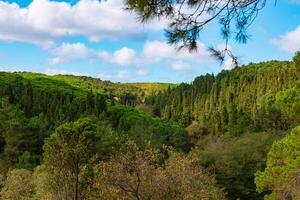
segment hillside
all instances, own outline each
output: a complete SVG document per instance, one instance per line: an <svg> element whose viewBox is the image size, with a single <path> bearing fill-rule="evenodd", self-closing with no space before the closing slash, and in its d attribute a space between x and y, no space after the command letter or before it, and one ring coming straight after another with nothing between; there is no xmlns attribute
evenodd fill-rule
<svg viewBox="0 0 300 200"><path fill-rule="evenodd" d="M278 180L279 184L270 186L270 181L277 181L272 179L273 174L268 174L268 179L258 173L257 181L254 175L257 171L263 171L266 165L265 160L273 142L288 134L292 129L300 124L300 54L298 53L294 58L293 62L281 61L271 61L254 64L254 63L227 71L223 71L216 75L210 74L197 77L191 84L183 84L160 93L151 95L147 98L144 105L154 116L158 116L168 120L181 123L188 131L195 148L189 154L196 158L200 158L200 165L212 171L216 176L218 185L226 191L228 199L263 199L264 194L268 194L269 187L273 188L273 197L282 193L281 189L283 182L290 184L287 180L298 176L293 174L300 167L293 159L285 161L285 155L295 155L298 150L288 143L281 143L281 147L276 146L273 151L277 153L268 156L269 160L267 164L273 167L272 169L267 168L265 173L276 173L277 167L282 166L276 162L285 163L283 167L293 162L293 168L284 168L280 176L284 177L286 171L291 171L290 177ZM255 181L260 186L259 190L267 193L257 193ZM291 186L291 188L299 188L299 186ZM281 148L286 152L281 154ZM296 155L295 160L300 159ZM270 199L281 199L271 197Z"/></svg>
<svg viewBox="0 0 300 200"><path fill-rule="evenodd" d="M104 82L100 80L87 77L80 77L60 75L54 76L48 76L43 74L27 73L8 73L0 72L0 79L0 163L4 162L2 170L6 171L9 167L24 166L19 163L24 152L29 153L30 160L26 161L30 169L40 163L42 154L42 148L45 138L49 137L56 128L63 124L71 121L75 121L83 117L88 117L95 118L102 123L106 127L110 127L115 133L113 139L125 142L129 140L134 140L140 145L150 142L155 146L160 147L167 144L186 151L190 148L189 139L185 130L175 123L170 123L164 120L152 117L140 112L129 106L123 105L119 102L114 101L114 97L118 91L126 92L139 91L135 87L123 86L109 82ZM185 138L184 142L169 139L176 135ZM144 137L141 137L139 131L146 129Z"/></svg>
<svg viewBox="0 0 300 200"><path fill-rule="evenodd" d="M158 83L152 82L154 83L125 83L125 85L132 86L139 88L143 90L146 97L154 93L161 92L162 92L168 89L168 88L172 88L178 86L178 84L168 83Z"/></svg>
<svg viewBox="0 0 300 200"><path fill-rule="evenodd" d="M119 188L118 184L142 184L144 195L154 196L153 191L161 191L157 194L157 200L165 199L166 195L172 199L181 199L185 196L194 195L195 199L262 200L265 194L272 193L266 189L270 180L265 180L263 174L269 176L276 164L265 161L270 159L281 160L281 152L276 149L277 140L287 137L277 144L286 145L286 139L293 145L299 140L290 141L289 131L300 124L300 66L297 60L298 55L293 62L281 61L273 61L251 64L228 71L223 71L216 75L209 74L197 77L191 84L145 83L114 83L93 78L64 75L51 76L33 73L0 73L0 176L7 177L5 183L0 183L0 198L14 194L14 186L10 185L10 180L23 180L20 176L26 176L30 189L21 187L25 192L15 193L20 196L25 195L27 199L41 199L53 194L53 200L63 192L66 195L73 194L74 187L83 192L87 199L102 199L106 194L108 199L115 199L128 195L128 199L135 199L125 190ZM296 170L299 166L294 163L292 147L288 145L281 150L289 156L286 165L291 161ZM285 171L293 177L294 168L286 168L282 167ZM270 149L279 156L272 158L268 153ZM299 131L296 127L293 132L296 138ZM173 193L169 190L175 191L175 198L168 196ZM65 188L56 188L57 182ZM75 186L77 180L83 187ZM154 185L147 184L156 180ZM287 179L282 179L279 185Z"/></svg>
<svg viewBox="0 0 300 200"><path fill-rule="evenodd" d="M25 72L17 72L13 73L1 72L1 77L0 81L7 84L8 79L13 79L19 76L26 80L30 81L35 88L40 90L44 90L60 92L64 92L69 94L73 91L76 95L80 96L84 96L92 89L96 93L102 94L107 96L111 98L116 97L114 98L118 100L124 104L136 104L141 103L144 99L146 97L153 93L166 90L170 87L175 87L177 84L165 83L115 83L108 81L103 81L100 79L89 77L84 76L64 75L54 75L50 76L45 74Z"/></svg>
<svg viewBox="0 0 300 200"><path fill-rule="evenodd" d="M264 0L0 0L0 200L300 200L300 0L293 0L269 2Z"/></svg>
<svg viewBox="0 0 300 200"><path fill-rule="evenodd" d="M300 66L292 62L269 61L240 67L230 71L223 71L216 76L209 74L197 77L191 84L182 84L175 88L168 90L163 93L151 96L146 99L146 105L152 107L155 115L160 116L169 120L179 122L185 126L189 126L192 122L196 123L209 133L216 134L230 132L235 135L239 135L245 132L254 131L256 132L270 130L286 130L300 123L300 119L298 113L298 102L300 94L299 78L300 76ZM293 115L293 117L286 116Z"/></svg>

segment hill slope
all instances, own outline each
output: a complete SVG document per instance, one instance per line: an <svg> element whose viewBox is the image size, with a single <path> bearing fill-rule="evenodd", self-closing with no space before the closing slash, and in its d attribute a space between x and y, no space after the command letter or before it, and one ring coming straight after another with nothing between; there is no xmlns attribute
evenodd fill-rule
<svg viewBox="0 0 300 200"><path fill-rule="evenodd" d="M66 92L70 94L72 91L79 96L84 95L92 89L94 92L118 99L124 103L128 103L128 101L135 101L131 104L136 104L142 102L144 99L146 97L153 93L166 90L170 87L174 87L178 85L174 84L168 83L115 83L108 81L103 81L100 79L89 77L84 76L64 75L56 75L50 76L45 74L25 72L18 72L12 73L0 72L0 82L7 84L9 80L13 79L18 76L26 80L29 80L36 89L54 91L59 92Z"/></svg>
<svg viewBox="0 0 300 200"><path fill-rule="evenodd" d="M164 145L174 146L177 150L187 151L190 147L190 141L186 131L176 123L169 123L168 121L152 117L140 112L129 106L122 105L111 98L119 92L125 92L125 97L130 91L132 96L139 95L141 90L135 87L107 82L87 77L80 77L60 75L54 76L48 76L43 74L27 73L10 73L0 72L0 165L4 162L3 166L3 170L21 165L24 167L20 160L25 159L30 169L39 163L42 153L42 148L44 141L56 128L62 124L77 120L83 117L87 117L96 118L96 122L101 124L105 127L109 127L114 133L113 137L117 146L121 146L131 139L141 146L148 144L161 148Z"/></svg>
<svg viewBox="0 0 300 200"><path fill-rule="evenodd" d="M299 114L297 115L300 94L299 89L300 67L293 62L287 62L271 61L255 64L251 64L228 71L223 71L216 76L208 74L204 76L199 76L190 84L182 84L175 88L167 90L163 93L151 96L146 99L146 104L152 107L154 114L173 121L177 121L187 126L196 121L204 131L215 134L229 132L233 134L238 135L248 131L260 131L272 129L281 130L286 130L300 122Z"/></svg>

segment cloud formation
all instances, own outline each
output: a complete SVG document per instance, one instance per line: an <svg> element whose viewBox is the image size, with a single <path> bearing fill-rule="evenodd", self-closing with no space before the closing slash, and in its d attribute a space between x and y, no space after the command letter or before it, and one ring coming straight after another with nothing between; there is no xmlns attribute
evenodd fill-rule
<svg viewBox="0 0 300 200"><path fill-rule="evenodd" d="M171 66L173 70L180 71L190 71L192 70L192 66L190 64L182 62L183 61L178 61L174 63L173 62L172 66Z"/></svg>
<svg viewBox="0 0 300 200"><path fill-rule="evenodd" d="M279 38L277 39L272 40L271 42L276 45L281 49L287 52L292 53L293 53L300 50L300 26L298 26L295 30L288 32Z"/></svg>
<svg viewBox="0 0 300 200"><path fill-rule="evenodd" d="M182 51L177 51L174 46L170 46L170 45L163 41L153 40L155 41L147 41L144 46L143 53L142 53L143 58L146 62L153 63L161 61L162 59L179 60L185 61L202 62L206 60L209 56L209 51L208 53L207 49L203 43L198 42L198 48L197 52L192 52L192 53L185 49L180 50Z"/></svg>
<svg viewBox="0 0 300 200"><path fill-rule="evenodd" d="M162 30L164 23L159 23L156 21L151 22L145 26L141 26L137 21L136 16L127 12L122 9L122 0L116 0L103 1L95 0L80 0L74 5L70 5L69 3L46 0L33 0L27 8L22 8L17 4L0 1L0 11L1 15L0 20L0 40L11 41L16 41L27 42L41 45L47 48L52 46L57 38L63 38L73 36L82 36L87 38L91 41L98 41L105 38L112 39L123 39L143 37L145 30Z"/></svg>
<svg viewBox="0 0 300 200"><path fill-rule="evenodd" d="M51 53L56 57L51 58L50 61L51 64L57 64L71 61L76 60L90 60L94 58L96 54L93 50L85 46L84 44L80 43L74 43L72 44L68 43L64 43L59 46L51 50Z"/></svg>
<svg viewBox="0 0 300 200"><path fill-rule="evenodd" d="M226 70L231 70L235 68L235 66L234 62L231 58L227 58L229 59L226 59L223 65L223 69Z"/></svg>
<svg viewBox="0 0 300 200"><path fill-rule="evenodd" d="M126 70L122 70L114 73L101 73L97 75L97 77L103 80L118 81L122 81L122 82L130 80L132 78L132 74L128 71Z"/></svg>
<svg viewBox="0 0 300 200"><path fill-rule="evenodd" d="M177 51L174 46L171 46L165 42L157 40L152 41L147 41L144 45L142 52L138 53L133 49L127 48L129 47L124 47L115 51L111 53L106 51L100 51L98 54L99 58L106 62L116 64L120 66L133 66L138 67L146 65L155 63L156 64L165 61L171 62L171 69L178 71L191 71L191 63L202 63L210 59L210 55L207 49L203 43L198 42L198 47L199 47L197 52L190 52L184 49L180 51Z"/></svg>
<svg viewBox="0 0 300 200"><path fill-rule="evenodd" d="M100 51L98 54L101 59L109 63L113 63L122 66L126 66L135 65L137 61L137 56L136 51L127 47L124 47L120 49L112 53L111 53L104 51Z"/></svg>
<svg viewBox="0 0 300 200"><path fill-rule="evenodd" d="M146 69L138 69L135 74L140 77L144 77L149 75L151 73Z"/></svg>
<svg viewBox="0 0 300 200"><path fill-rule="evenodd" d="M116 72L106 73L107 72L101 73L100 72L97 76L97 78L99 78L103 80L118 81L119 81L123 82L128 81L134 78L141 77L145 77L151 74L150 73L147 69L140 68L132 71L125 70L121 70Z"/></svg>
<svg viewBox="0 0 300 200"><path fill-rule="evenodd" d="M46 74L49 75L56 75L60 74L61 75L68 75L83 76L90 76L87 74L77 72L69 71L62 69L58 69L48 68L43 72L41 72Z"/></svg>

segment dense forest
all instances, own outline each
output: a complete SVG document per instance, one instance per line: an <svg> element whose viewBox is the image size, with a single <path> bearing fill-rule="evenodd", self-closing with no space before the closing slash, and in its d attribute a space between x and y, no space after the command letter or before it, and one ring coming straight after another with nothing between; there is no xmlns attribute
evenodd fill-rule
<svg viewBox="0 0 300 200"><path fill-rule="evenodd" d="M287 130L299 123L299 88L300 66L294 62L288 62L271 61L244 66L236 68L230 71L223 71L216 76L209 74L197 77L191 84L182 84L175 88L170 88L164 92L160 92L146 97L146 104L152 108L152 113L156 116L162 117L172 121L177 121L186 127L197 123L202 129L204 134L217 134L229 132L234 136L238 136L246 132L252 131L257 132L271 130ZM296 62L297 57L293 58Z"/></svg>
<svg viewBox="0 0 300 200"><path fill-rule="evenodd" d="M51 76L31 73L0 73L0 200L74 200L113 199L160 200L164 199L209 200L257 200L262 199L275 200L279 199L296 200L300 199L300 126L300 52L290 61L270 61L239 67L229 71L222 71L217 75L209 74L197 77L191 84L166 84L152 83L129 84L114 83L93 78L62 75Z"/></svg>

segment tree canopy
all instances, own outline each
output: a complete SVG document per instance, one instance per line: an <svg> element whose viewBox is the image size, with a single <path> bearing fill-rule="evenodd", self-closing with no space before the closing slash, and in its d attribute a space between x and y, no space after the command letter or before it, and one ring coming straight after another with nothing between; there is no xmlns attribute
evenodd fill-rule
<svg viewBox="0 0 300 200"><path fill-rule="evenodd" d="M273 144L267 158L267 168L263 171L258 171L256 174L256 178L255 180L258 192L266 192L267 194L265 197L266 200L273 200L280 199L287 200L289 199L294 200L298 200L300 197L300 181L299 183L300 177L300 127L300 126L294 128L291 133L281 140Z"/></svg>
<svg viewBox="0 0 300 200"><path fill-rule="evenodd" d="M34 200L39 199L55 200L84 199L88 200L109 199L198 199L258 200L267 199L299 200L299 154L300 93L299 76L299 52L292 62L282 61L274 61L252 64L229 71L223 71L217 75L209 74L198 77L190 84L170 85L161 90L163 85L148 94L129 85L123 87L129 89L118 95L114 89L108 89L112 85L86 77L60 76L51 77L44 75L29 73L0 73L0 199ZM141 106L154 116L138 111ZM152 84L141 87L154 89ZM146 97L145 101L141 101L141 96ZM292 133L287 134L295 127Z"/></svg>
<svg viewBox="0 0 300 200"><path fill-rule="evenodd" d="M100 171L96 184L100 190L104 199L108 199L153 200L179 200L184 199L195 200L197 199L202 200L206 199L217 200L223 200L225 196L223 191L216 187L216 183L214 177L198 166L196 164L195 159L190 159L183 155L170 152L170 156L163 165L160 164L163 156L156 150L152 148L148 148L142 150L132 143L129 143L127 150L124 152L120 152L113 156L110 161L100 163L98 167Z"/></svg>

